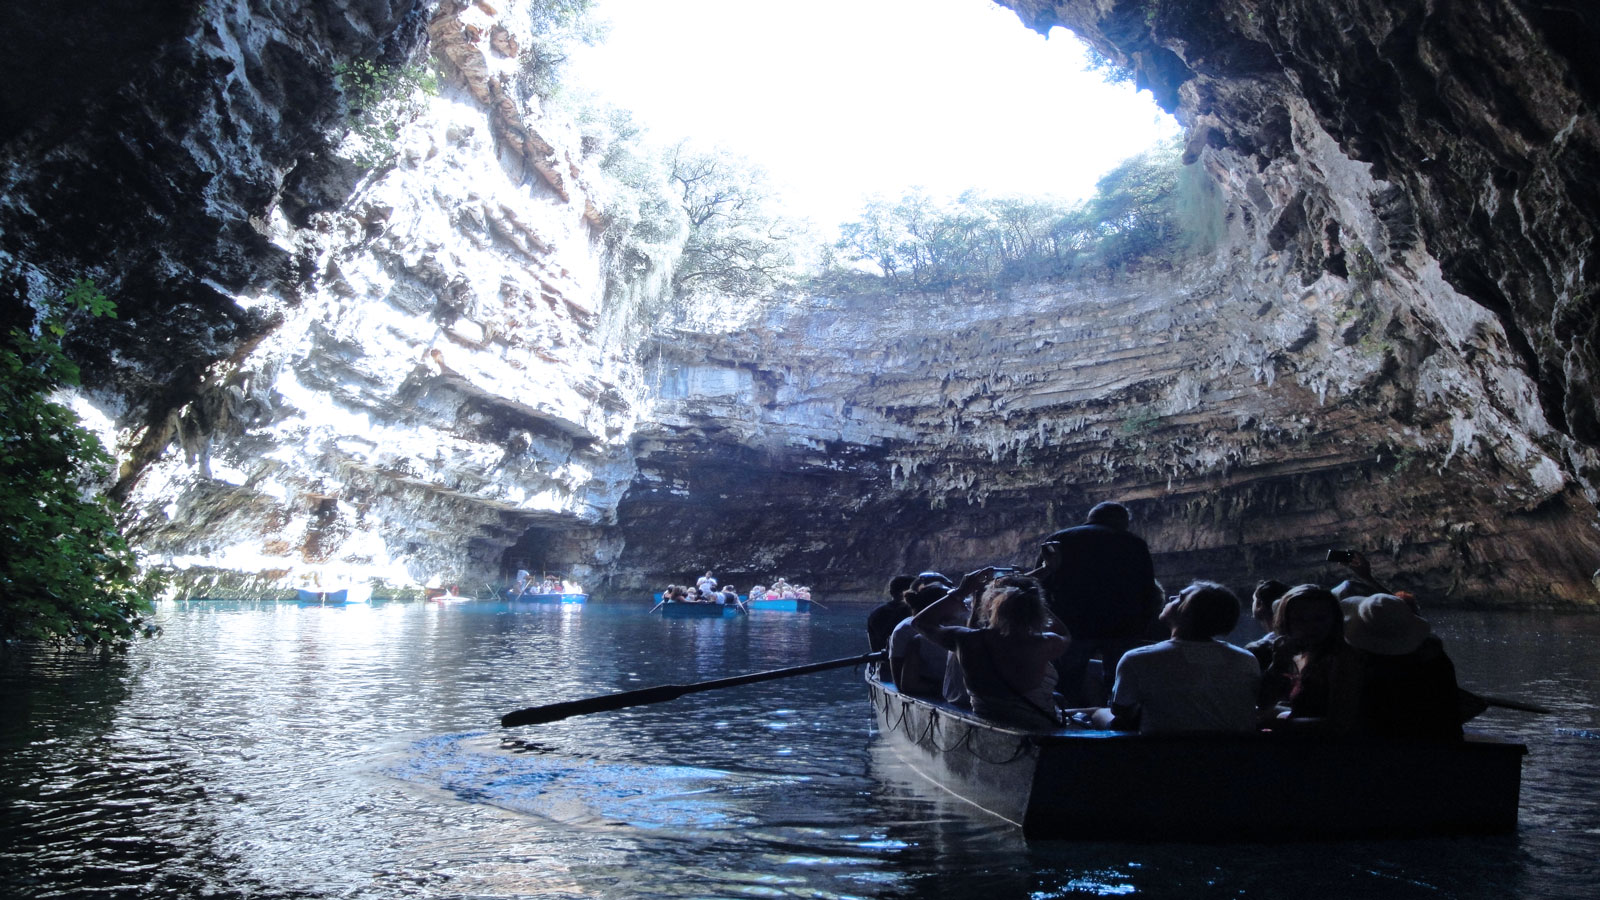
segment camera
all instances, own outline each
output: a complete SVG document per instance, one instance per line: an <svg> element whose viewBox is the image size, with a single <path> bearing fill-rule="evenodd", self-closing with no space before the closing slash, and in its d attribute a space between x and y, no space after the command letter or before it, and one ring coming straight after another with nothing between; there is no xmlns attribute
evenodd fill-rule
<svg viewBox="0 0 1600 900"><path fill-rule="evenodd" d="M1327 561L1335 563L1348 564L1353 558L1353 552L1349 550L1329 550L1327 554Z"/></svg>

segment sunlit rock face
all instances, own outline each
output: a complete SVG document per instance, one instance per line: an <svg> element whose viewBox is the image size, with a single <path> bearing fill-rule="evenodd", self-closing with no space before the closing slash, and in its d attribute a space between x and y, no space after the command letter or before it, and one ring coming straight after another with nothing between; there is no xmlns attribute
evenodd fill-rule
<svg viewBox="0 0 1600 900"><path fill-rule="evenodd" d="M78 123L59 110L33 111L32 133L7 145L6 259L34 300L59 290L60 273L88 270L121 306L119 323L78 332L90 388L78 404L109 415L128 466L119 490L134 515L131 536L151 559L181 566L187 589L275 593L305 580L379 579L389 587L458 580L470 591L498 573L502 555L528 528L549 520L568 532L609 520L633 473L627 444L636 380L624 344L605 338L597 215L581 175L577 135L533 129L507 95L517 56L516 21L483 4L319 3L253 8L214 4L155 25L128 57L123 95ZM354 58L401 61L425 40L448 76L414 122L403 122L389 163L367 172L343 160L333 67ZM122 7L93 24L106 29L140 11ZM68 248L81 230L94 241Z"/></svg>
<svg viewBox="0 0 1600 900"><path fill-rule="evenodd" d="M1170 588L1203 576L1246 587L1259 577L1332 580L1344 575L1319 563L1332 545L1374 550L1379 577L1437 602L1594 605L1597 554L1592 295L1585 269L1595 218L1595 82L1584 62L1593 15L1488 4L1232 4L1190 19L1172 3L1010 3L1037 27L1066 21L1115 58L1137 59L1149 87L1190 126L1190 155L1222 186L1227 228L1215 256L1176 269L948 296L730 298L725 314L685 317L638 345L605 299L601 208L578 137L510 96L519 38L517 3L294 3L199 7L179 15L127 0L64 19L19 14L15 23L43 46L58 32L105 64L69 67L42 53L7 65L51 103L6 105L0 268L17 295L37 303L86 270L122 305L117 323L80 323L71 348L86 364L88 388L77 401L118 445L135 541L153 558L182 566L189 589L275 594L304 578L379 578L391 588L445 580L472 591L513 562L574 576L600 596L626 600L708 569L743 586L782 575L836 598L873 596L895 571L1031 562L1038 539L1106 498L1128 502ZM366 173L344 160L333 66L356 57L400 60L425 41L447 78L398 137L391 163Z"/></svg>
<svg viewBox="0 0 1600 900"><path fill-rule="evenodd" d="M628 569L617 573L618 591L643 591L632 573L684 573L706 567L743 585L780 575L854 594L877 592L886 572L1034 561L1039 537L1080 520L1096 501L1122 499L1157 554L1157 573L1174 587L1203 576L1246 586L1259 577L1340 580L1346 573L1321 563L1330 547L1365 548L1388 585L1459 603L1586 603L1592 590L1585 575L1596 548L1588 505L1570 489L1533 392L1492 315L1462 300L1450 321L1425 316L1421 291L1450 292L1433 270L1361 283L1331 274L1302 285L1286 255L1264 252L1236 232L1233 248L1209 266L1070 285L1038 285L994 295L811 298L781 307L719 337L684 330L653 346L645 374L658 399L643 415L635 447L639 478L618 509Z"/></svg>

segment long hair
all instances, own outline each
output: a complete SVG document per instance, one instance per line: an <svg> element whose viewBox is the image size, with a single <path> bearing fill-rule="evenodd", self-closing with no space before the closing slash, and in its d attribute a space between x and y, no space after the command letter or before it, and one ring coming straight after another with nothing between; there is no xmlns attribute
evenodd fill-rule
<svg viewBox="0 0 1600 900"><path fill-rule="evenodd" d="M1302 584L1292 588L1276 603L1272 629L1279 635L1288 636L1292 612L1297 608L1323 606L1331 617L1332 622L1329 635L1318 644L1308 649L1317 654L1337 651L1343 643L1344 620L1342 605L1330 590L1314 584Z"/></svg>
<svg viewBox="0 0 1600 900"><path fill-rule="evenodd" d="M996 632L1006 637L1042 633L1048 619L1043 589L1038 580L1028 576L1012 575L997 579L990 583L981 599L984 611L980 614Z"/></svg>

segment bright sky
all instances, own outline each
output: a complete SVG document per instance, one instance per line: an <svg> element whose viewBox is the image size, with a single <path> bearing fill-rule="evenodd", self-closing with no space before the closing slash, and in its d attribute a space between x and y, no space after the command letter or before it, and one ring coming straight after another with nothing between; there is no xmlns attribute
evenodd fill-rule
<svg viewBox="0 0 1600 900"><path fill-rule="evenodd" d="M596 15L612 24L604 45L575 52L570 72L573 81L634 114L664 145L685 137L740 153L765 167L793 213L810 216L821 226L852 218L874 192L896 197L912 185L949 196L971 187L994 193L1052 194L1069 199L1084 198L1112 165L1179 131L1175 121L1129 84L1110 85L1085 69L1083 44L1059 27L1047 39L1024 27L1013 13L986 0L806 0L792 4L760 0L596 0Z"/></svg>

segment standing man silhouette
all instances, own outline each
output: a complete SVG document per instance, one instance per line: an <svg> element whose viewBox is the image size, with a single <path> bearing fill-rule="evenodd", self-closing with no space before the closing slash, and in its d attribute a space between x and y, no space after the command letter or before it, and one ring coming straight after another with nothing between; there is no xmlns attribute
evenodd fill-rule
<svg viewBox="0 0 1600 900"><path fill-rule="evenodd" d="M1121 503L1105 502L1091 508L1085 524L1055 532L1046 539L1039 558L1044 570L1038 575L1047 590L1051 612L1065 624L1072 641L1067 651L1055 661L1060 677L1058 685L1068 707L1104 705L1114 681L1116 666L1123 653L1145 642L1160 613L1163 599L1146 542L1128 530L1132 515ZM1102 683L1098 691L1084 687L1088 661L1097 655L1102 659Z"/></svg>

